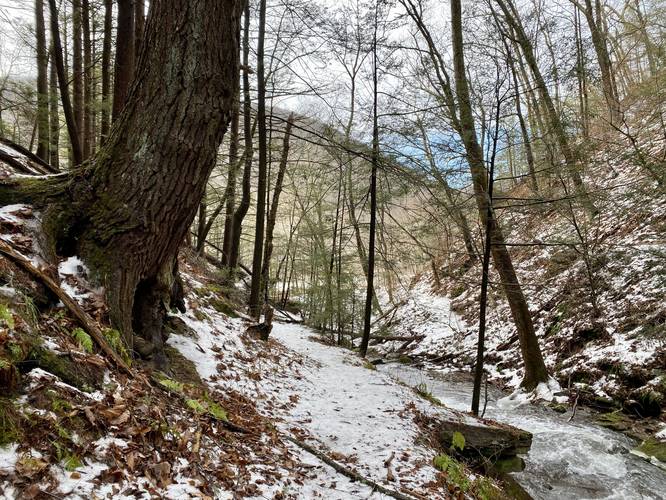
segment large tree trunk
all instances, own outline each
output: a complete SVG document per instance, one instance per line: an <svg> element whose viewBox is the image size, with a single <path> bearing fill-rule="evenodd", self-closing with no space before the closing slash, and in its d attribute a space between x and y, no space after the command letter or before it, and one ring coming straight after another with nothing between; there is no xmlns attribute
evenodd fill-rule
<svg viewBox="0 0 666 500"><path fill-rule="evenodd" d="M460 134L466 150L467 160L471 171L475 196L481 220L490 232L491 238L493 260L507 298L518 333L525 371L523 380L521 385L527 389L533 389L538 383L547 381L548 375L538 343L529 309L506 246L501 229L490 206L490 202L487 190L487 175L484 163L484 155L477 138L472 107L470 100L464 60L461 11L460 0L452 0L451 5L455 87L458 100L460 127Z"/></svg>
<svg viewBox="0 0 666 500"><path fill-rule="evenodd" d="M48 75L48 54L46 46L46 38L44 16L44 4L43 0L36 0L35 5L35 23L36 45L37 79L37 127L38 139L37 156L48 163L49 159L49 148L50 144L49 133L49 98Z"/></svg>
<svg viewBox="0 0 666 500"><path fill-rule="evenodd" d="M31 178L29 183L19 179L5 184L5 192L0 192L0 202L16 199L39 202L35 193L39 188L51 198L44 211L58 253L82 256L106 290L112 325L121 331L128 345L133 346L133 332L154 343L157 364L161 366L162 320L174 280L174 269L178 250L192 222L216 158L217 151L228 126L238 88L238 26L241 0L163 0L151 3L145 46L151 49L144 52L124 110L115 122L106 144L84 169L77 169L69 175L42 180L43 187Z"/></svg>
<svg viewBox="0 0 666 500"><path fill-rule="evenodd" d="M114 122L123 109L127 99L131 83L134 75L135 63L135 46L134 9L132 0L118 0L116 48L113 106L113 111L112 115Z"/></svg>

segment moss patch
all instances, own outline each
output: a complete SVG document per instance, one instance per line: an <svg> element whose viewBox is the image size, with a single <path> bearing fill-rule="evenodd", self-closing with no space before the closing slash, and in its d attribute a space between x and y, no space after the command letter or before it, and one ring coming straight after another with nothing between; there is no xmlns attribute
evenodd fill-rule
<svg viewBox="0 0 666 500"><path fill-rule="evenodd" d="M85 332L82 328L75 328L70 334L74 341L87 353L93 353L93 343L91 338L89 334Z"/></svg>
<svg viewBox="0 0 666 500"><path fill-rule="evenodd" d="M666 463L666 442L660 442L653 438L649 438L643 442L640 446L635 450L646 455L650 457L653 457L662 462Z"/></svg>

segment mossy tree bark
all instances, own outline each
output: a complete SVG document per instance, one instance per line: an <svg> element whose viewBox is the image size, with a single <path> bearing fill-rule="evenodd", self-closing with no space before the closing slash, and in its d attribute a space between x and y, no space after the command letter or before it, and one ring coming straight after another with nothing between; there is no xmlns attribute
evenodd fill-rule
<svg viewBox="0 0 666 500"><path fill-rule="evenodd" d="M135 79L123 111L115 122L106 143L89 163L68 175L45 179L15 180L0 189L0 203L17 198L45 205L45 227L61 256L76 253L84 258L106 290L112 325L121 332L131 348L134 332L153 342L160 354L162 321L174 281L174 270L178 249L192 222L216 159L217 151L228 126L238 88L238 25L242 0L164 0L151 3L144 47L150 48L141 53Z"/></svg>

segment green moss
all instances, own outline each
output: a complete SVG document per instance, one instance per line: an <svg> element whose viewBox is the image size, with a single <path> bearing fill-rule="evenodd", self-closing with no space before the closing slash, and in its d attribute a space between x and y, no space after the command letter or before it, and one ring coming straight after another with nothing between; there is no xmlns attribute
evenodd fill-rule
<svg viewBox="0 0 666 500"><path fill-rule="evenodd" d="M400 355L397 361L402 364L409 365L413 363L413 359L410 357L406 355Z"/></svg>
<svg viewBox="0 0 666 500"><path fill-rule="evenodd" d="M109 344L122 358L130 366L132 360L130 355L122 338L121 334L118 330L114 329L106 329L103 333Z"/></svg>
<svg viewBox="0 0 666 500"><path fill-rule="evenodd" d="M72 472L84 465L81 460L77 455L71 454L64 458L63 463L65 470Z"/></svg>
<svg viewBox="0 0 666 500"><path fill-rule="evenodd" d="M103 369L87 363L78 363L74 361L68 356L60 356L56 353L47 349L40 347L36 347L31 353L29 357L42 369L58 377L64 382L80 389L84 391L89 392L93 386L100 386L103 375Z"/></svg>
<svg viewBox="0 0 666 500"><path fill-rule="evenodd" d="M466 286L463 284L459 284L453 288L450 293L450 297L452 298L456 298L463 294L466 290Z"/></svg>
<svg viewBox="0 0 666 500"><path fill-rule="evenodd" d="M201 322L209 320L209 317L203 311L196 309L198 310L194 310L193 313L196 319Z"/></svg>
<svg viewBox="0 0 666 500"><path fill-rule="evenodd" d="M187 399L186 403L189 408L193 410L197 413L202 414L206 412L206 408L200 401L193 399Z"/></svg>
<svg viewBox="0 0 666 500"><path fill-rule="evenodd" d="M610 429L618 431L622 431L626 430L631 427L631 420L624 414L619 410L612 412L601 415L597 418L597 422L602 426Z"/></svg>
<svg viewBox="0 0 666 500"><path fill-rule="evenodd" d="M457 460L450 456L445 454L441 454L434 458L433 463L435 467L445 473L447 476L448 483L458 487L461 491L466 492L470 490L471 483L465 472L464 466L457 461Z"/></svg>
<svg viewBox="0 0 666 500"><path fill-rule="evenodd" d="M433 404L437 406L443 406L443 404L438 398L434 397L430 391L425 383L421 383L413 389L418 395L427 400Z"/></svg>
<svg viewBox="0 0 666 500"><path fill-rule="evenodd" d="M375 365L369 361L368 360L364 360L363 365L364 368L374 371L377 369Z"/></svg>
<svg viewBox="0 0 666 500"><path fill-rule="evenodd" d="M89 353L93 353L93 343L91 338L89 334L85 332L82 328L77 327L69 333L74 340L85 352Z"/></svg>
<svg viewBox="0 0 666 500"><path fill-rule="evenodd" d="M208 411L210 415L219 420L227 421L228 419L226 411L218 404L214 402L210 402L208 405Z"/></svg>
<svg viewBox="0 0 666 500"><path fill-rule="evenodd" d="M477 498L481 500L502 500L508 497L499 489L499 488L488 479L484 477L482 477L475 480L472 486L472 490Z"/></svg>
<svg viewBox="0 0 666 500"><path fill-rule="evenodd" d="M164 378L159 380L160 385L161 385L170 391L180 394L184 393L184 384L180 382L168 378Z"/></svg>
<svg viewBox="0 0 666 500"><path fill-rule="evenodd" d="M232 307L223 300L219 298L215 297L208 300L209 305L218 312L232 318L237 318L238 316Z"/></svg>
<svg viewBox="0 0 666 500"><path fill-rule="evenodd" d="M636 448L636 451L640 452L650 457L653 457L662 462L666 464L666 442L661 442L652 438L650 438L642 442L640 446Z"/></svg>
<svg viewBox="0 0 666 500"><path fill-rule="evenodd" d="M22 435L20 421L20 415L15 406L13 401L7 398L0 398L0 447L5 447L11 443L21 441Z"/></svg>
<svg viewBox="0 0 666 500"><path fill-rule="evenodd" d="M4 322L5 325L10 329L14 329L15 325L13 315L8 306L4 304L0 304L0 321Z"/></svg>
<svg viewBox="0 0 666 500"><path fill-rule="evenodd" d="M228 421L227 412L218 404L210 399L209 395L205 395L204 400L190 399L186 401L187 406L198 414L206 414L218 420Z"/></svg>
<svg viewBox="0 0 666 500"><path fill-rule="evenodd" d="M18 362L23 360L25 356L23 349L18 343L12 342L7 343L7 350L9 354L10 358L12 362Z"/></svg>

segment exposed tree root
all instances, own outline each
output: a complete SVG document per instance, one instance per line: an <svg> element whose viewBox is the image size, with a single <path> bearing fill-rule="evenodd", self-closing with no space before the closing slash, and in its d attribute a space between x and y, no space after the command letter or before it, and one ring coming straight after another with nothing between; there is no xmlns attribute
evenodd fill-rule
<svg viewBox="0 0 666 500"><path fill-rule="evenodd" d="M132 374L131 369L118 353L113 349L96 323L70 296L63 291L59 284L47 275L38 269L27 259L15 251L8 245L0 240L0 253L22 267L26 271L46 285L49 290L55 294L97 344L104 353L112 360L115 365L127 374Z"/></svg>

